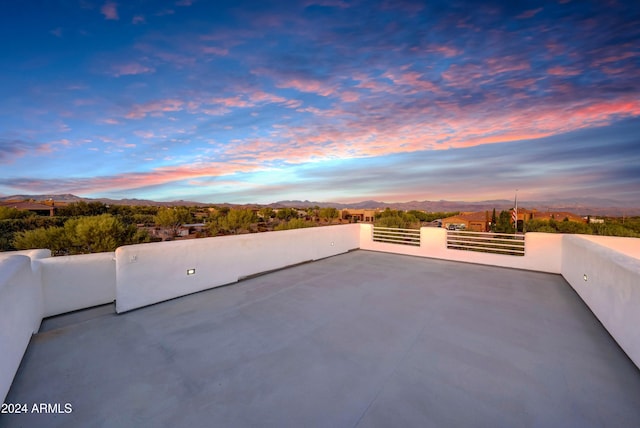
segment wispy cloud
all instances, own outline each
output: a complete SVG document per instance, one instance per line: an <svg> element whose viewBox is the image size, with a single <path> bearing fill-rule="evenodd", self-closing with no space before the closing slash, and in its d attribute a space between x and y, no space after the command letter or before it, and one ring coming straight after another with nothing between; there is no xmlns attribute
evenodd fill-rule
<svg viewBox="0 0 640 428"><path fill-rule="evenodd" d="M139 104L134 105L126 115L126 118L131 119L139 119L149 115L161 115L166 112L175 112L183 110L185 102L178 99L165 99L161 100L151 101L147 103Z"/></svg>
<svg viewBox="0 0 640 428"><path fill-rule="evenodd" d="M542 11L544 9L542 8L535 8L537 9L533 9L525 11L517 16L516 19L527 19L532 18Z"/></svg>
<svg viewBox="0 0 640 428"><path fill-rule="evenodd" d="M116 77L131 75L146 74L155 72L155 68L143 65L142 64L133 62L134 63L119 64L115 64L111 66L110 74Z"/></svg>
<svg viewBox="0 0 640 428"><path fill-rule="evenodd" d="M119 20L119 17L116 3L109 1L108 1L104 4L103 4L100 10L101 12L104 16L106 20Z"/></svg>
<svg viewBox="0 0 640 428"><path fill-rule="evenodd" d="M32 154L34 153L39 155L43 154L50 153L54 150L54 143L43 143L31 142L20 140L10 140L0 139L0 164L9 164L22 157L28 154ZM63 142L67 140L62 140ZM62 142L57 142L61 144Z"/></svg>

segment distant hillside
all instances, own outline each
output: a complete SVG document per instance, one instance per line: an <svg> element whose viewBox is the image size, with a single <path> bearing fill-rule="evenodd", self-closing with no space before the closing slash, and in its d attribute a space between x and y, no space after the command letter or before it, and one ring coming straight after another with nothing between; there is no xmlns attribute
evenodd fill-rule
<svg viewBox="0 0 640 428"><path fill-rule="evenodd" d="M66 203L76 202L82 200L86 200L86 198L82 198L75 195L69 194L42 194L40 195L13 195L4 197L0 197L0 201L14 201L31 200L40 201L53 200L57 202L68 202Z"/></svg>
<svg viewBox="0 0 640 428"><path fill-rule="evenodd" d="M513 207L513 200L494 200L474 202L458 201L415 201L390 203L372 200L348 203L321 202L305 200L285 200L266 205L272 208L294 207L298 208L321 207L334 207L340 209L382 209L387 208L403 210L420 210L430 212L472 211L508 210ZM640 215L640 202L623 202L603 199L587 198L573 198L572 199L541 201L519 201L519 206L530 209L534 208L543 211L565 211L584 216L588 215L629 216L635 216ZM251 204L207 203L181 200L175 201L163 202L141 199L123 199L119 200L106 198L83 198L69 193L59 195L16 195L0 197L0 201L32 199L38 201L53 200L57 202L70 203L80 201L97 201L107 204L117 205L158 206L208 206L212 205L234 207L257 207L265 205Z"/></svg>
<svg viewBox="0 0 640 428"><path fill-rule="evenodd" d="M95 198L87 198L81 197L71 194L60 194L48 195L13 195L4 197L0 197L0 202L12 200L27 200L31 199L37 201L41 201L52 200L56 202L67 203L71 203L80 201L91 202L101 202L105 204L117 205L140 206L208 206L212 204L199 202L178 200L178 201L163 202L141 199L125 199Z"/></svg>
<svg viewBox="0 0 640 428"><path fill-rule="evenodd" d="M306 208L315 206L324 207L335 207L339 209L382 209L387 208L402 210L418 210L430 212L474 211L507 210L513 208L514 200L496 200L472 202L460 201L417 201L389 203L371 200L354 203L339 203L287 200L268 205L275 208L282 207L293 207ZM537 201L518 201L519 206L530 209L534 208L543 211L571 212L583 216L589 215L628 216L640 215L640 202L635 207L633 203L622 204L616 201L581 198L567 200Z"/></svg>

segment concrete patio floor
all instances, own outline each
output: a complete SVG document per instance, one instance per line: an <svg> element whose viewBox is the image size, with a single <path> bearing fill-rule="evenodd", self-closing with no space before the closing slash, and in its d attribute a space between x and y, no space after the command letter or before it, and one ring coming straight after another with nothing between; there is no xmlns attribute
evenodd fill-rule
<svg viewBox="0 0 640 428"><path fill-rule="evenodd" d="M373 252L357 251L283 270L119 315L105 307L45 320L40 333L34 336L7 398L8 403L71 403L73 412L67 414L0 415L0 427L527 427L640 427L640 373L561 276Z"/></svg>

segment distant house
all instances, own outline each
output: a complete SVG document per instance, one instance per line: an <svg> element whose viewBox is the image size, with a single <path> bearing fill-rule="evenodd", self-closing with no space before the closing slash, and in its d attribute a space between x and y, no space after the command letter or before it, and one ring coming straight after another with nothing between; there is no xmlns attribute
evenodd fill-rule
<svg viewBox="0 0 640 428"><path fill-rule="evenodd" d="M351 222L373 222L375 219L375 214L379 211L372 209L343 209L340 213L340 218L343 220L347 220Z"/></svg>
<svg viewBox="0 0 640 428"><path fill-rule="evenodd" d="M465 230L480 232L486 232L490 230L491 214L487 211L483 211L481 212L465 212L451 217L445 218L441 220L441 226L448 229Z"/></svg>
<svg viewBox="0 0 640 428"><path fill-rule="evenodd" d="M206 228L206 224L204 223L194 223L190 224L183 224L178 230L178 236L185 237L199 232L203 232Z"/></svg>
<svg viewBox="0 0 640 428"><path fill-rule="evenodd" d="M41 203L29 201L12 202L10 201L1 203L1 205L10 208L14 208L20 210L29 211L42 216L54 216L57 209L52 201L48 204Z"/></svg>
<svg viewBox="0 0 640 428"><path fill-rule="evenodd" d="M578 215L568 212L556 212L546 211L544 212L534 209L530 211L525 210L528 214L527 218L520 218L520 209L519 212L519 219L528 220L533 220L531 219L547 221L553 219L557 221L563 221L565 218L571 221L583 223L586 223L586 219Z"/></svg>

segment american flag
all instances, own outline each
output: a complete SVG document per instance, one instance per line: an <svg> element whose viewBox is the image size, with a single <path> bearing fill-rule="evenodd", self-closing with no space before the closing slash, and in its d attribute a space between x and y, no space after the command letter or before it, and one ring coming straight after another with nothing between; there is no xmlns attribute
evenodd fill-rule
<svg viewBox="0 0 640 428"><path fill-rule="evenodd" d="M515 206L512 212L512 220L514 224L514 226L517 230L517 216L518 212L517 203L517 189L516 192L514 204Z"/></svg>

